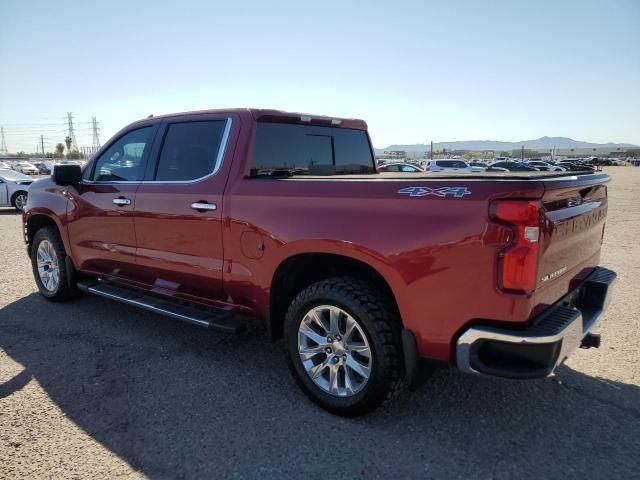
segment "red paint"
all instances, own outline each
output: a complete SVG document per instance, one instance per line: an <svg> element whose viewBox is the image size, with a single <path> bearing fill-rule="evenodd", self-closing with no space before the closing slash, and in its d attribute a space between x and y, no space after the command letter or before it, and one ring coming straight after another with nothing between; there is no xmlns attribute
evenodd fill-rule
<svg viewBox="0 0 640 480"><path fill-rule="evenodd" d="M368 264L384 278L396 298L404 326L415 334L421 355L452 362L452 347L461 330L472 323L501 323L522 324L564 294L597 265L606 211L606 174L549 181L529 180L498 181L463 178L448 179L429 174L413 174L275 179L247 179L256 120L299 122L299 115L266 110L231 110L201 112L154 118L135 123L117 133L114 140L132 128L174 120L233 117L233 125L221 169L216 175L192 184L158 184L81 185L66 189L44 180L32 184L25 223L42 214L55 220L76 268L86 274L99 275L170 295L247 311L266 319L273 276L279 265L291 256L304 253L330 253L352 258ZM536 278L567 267L561 277L539 283L534 291L527 294L506 293L498 288L498 256L512 240L513 229L489 218L489 204L499 198L541 201L540 234ZM423 186L434 189L447 186L466 187L473 193L460 198L429 196L411 198L397 193L400 188ZM199 200L218 204L216 212L197 212L189 206ZM365 129L367 124L358 120L342 120L339 127ZM112 199L122 196L133 199L130 207L113 206ZM331 118L313 116L312 123L328 124Z"/></svg>

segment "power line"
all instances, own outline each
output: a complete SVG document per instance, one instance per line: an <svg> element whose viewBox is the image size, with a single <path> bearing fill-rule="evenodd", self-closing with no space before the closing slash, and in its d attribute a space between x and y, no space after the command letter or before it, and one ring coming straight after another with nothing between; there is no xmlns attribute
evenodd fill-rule
<svg viewBox="0 0 640 480"><path fill-rule="evenodd" d="M68 136L70 137L72 150L78 150L78 147L76 139L75 134L73 123L73 116L71 112L67 112L68 126Z"/></svg>
<svg viewBox="0 0 640 480"><path fill-rule="evenodd" d="M8 151L5 138L4 127L0 127L0 134L1 138L0 149L0 153L3 154L8 154Z"/></svg>
<svg viewBox="0 0 640 480"><path fill-rule="evenodd" d="M96 117L92 117L92 148L97 150L100 146L99 133L98 123L96 119Z"/></svg>

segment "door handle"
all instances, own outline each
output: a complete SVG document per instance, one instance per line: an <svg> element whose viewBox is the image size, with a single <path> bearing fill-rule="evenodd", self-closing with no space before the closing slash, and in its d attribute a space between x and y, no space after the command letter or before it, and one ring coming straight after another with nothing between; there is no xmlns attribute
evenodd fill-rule
<svg viewBox="0 0 640 480"><path fill-rule="evenodd" d="M202 211L213 211L217 209L217 206L218 205L201 201L200 202L196 202L191 204L191 208L195 210Z"/></svg>
<svg viewBox="0 0 640 480"><path fill-rule="evenodd" d="M113 203L116 205L121 206L126 206L131 205L131 200L127 198L121 197L113 199Z"/></svg>

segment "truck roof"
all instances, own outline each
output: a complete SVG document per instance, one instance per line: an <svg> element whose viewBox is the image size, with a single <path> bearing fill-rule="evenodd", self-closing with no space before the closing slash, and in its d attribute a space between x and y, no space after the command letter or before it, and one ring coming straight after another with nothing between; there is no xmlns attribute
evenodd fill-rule
<svg viewBox="0 0 640 480"><path fill-rule="evenodd" d="M367 125L365 121L360 119L328 116L286 111L273 109L241 108L228 108L224 109L212 109L174 113L156 116L151 115L146 119L140 119L143 121L152 118L170 119L188 117L209 114L249 114L256 121L306 124L363 130L367 130Z"/></svg>

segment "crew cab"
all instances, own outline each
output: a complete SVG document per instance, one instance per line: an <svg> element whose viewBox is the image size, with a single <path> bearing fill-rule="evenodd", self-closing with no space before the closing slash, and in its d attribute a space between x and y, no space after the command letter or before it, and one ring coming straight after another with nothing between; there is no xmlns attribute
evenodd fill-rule
<svg viewBox="0 0 640 480"><path fill-rule="evenodd" d="M548 376L577 347L599 346L599 337L591 331L609 304L615 273L598 265L607 212L607 174L532 172L377 173L365 121L297 114L272 110L236 109L195 112L147 118L127 126L106 143L86 166L58 165L51 176L32 183L23 217L25 239L37 287L46 300L67 300L85 292L232 334L262 324L273 339L282 338L292 376L310 399L331 412L348 416L368 413L421 378L420 370L434 364L447 364L472 374L522 379Z"/></svg>

